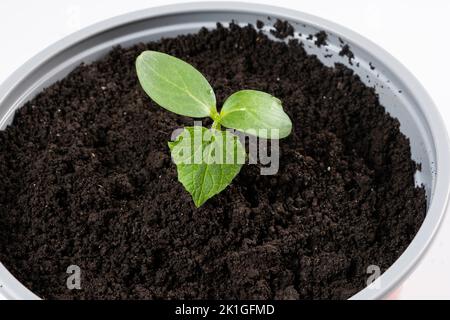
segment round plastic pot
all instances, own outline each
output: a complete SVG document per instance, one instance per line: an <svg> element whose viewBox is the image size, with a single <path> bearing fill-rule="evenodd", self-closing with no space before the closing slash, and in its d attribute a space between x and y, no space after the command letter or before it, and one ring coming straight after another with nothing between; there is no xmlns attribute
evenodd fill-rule
<svg viewBox="0 0 450 320"><path fill-rule="evenodd" d="M448 136L441 118L431 99L420 84L400 63L384 50L356 33L334 23L303 13L287 9L255 4L204 2L161 7L135 12L104 21L84 29L61 40L43 51L27 62L0 86L0 129L4 129L12 120L15 110L32 98L44 88L61 79L82 62L88 63L104 56L113 46L120 45L126 47L139 42L145 42L178 35L197 32L201 27L214 28L218 21L226 25L232 20L242 24L256 24L257 19L266 23L265 32L269 33L270 26L278 19L288 20L294 27L296 37L305 43L305 48L309 53L317 55L324 64L331 66L338 61L353 69L368 86L374 86L382 104L392 116L399 119L402 131L410 140L413 159L422 165L422 170L415 175L416 183L425 185L427 197L427 214L422 226L412 242L395 263L373 283L352 297L352 299L369 299L386 298L395 290L419 262L429 247L438 229L446 210L450 183L450 161ZM39 298L12 276L0 262L0 296L9 299L35 299ZM323 30L328 34L328 45L319 48L307 36ZM348 44L355 56L351 63L347 57L339 55L343 43Z"/></svg>

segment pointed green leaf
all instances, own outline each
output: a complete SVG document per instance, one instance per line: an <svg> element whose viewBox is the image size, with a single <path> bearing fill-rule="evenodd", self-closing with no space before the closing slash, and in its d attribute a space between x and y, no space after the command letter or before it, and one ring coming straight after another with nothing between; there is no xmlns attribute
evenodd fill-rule
<svg viewBox="0 0 450 320"><path fill-rule="evenodd" d="M216 99L212 88L204 76L191 65L179 59L160 52L150 51L145 51L139 55L136 61L136 68L138 77L141 85L144 90L157 104L166 109L177 114L197 118L207 117L216 113Z"/></svg>
<svg viewBox="0 0 450 320"><path fill-rule="evenodd" d="M286 137L291 133L292 125L290 118L284 111L280 100L264 92L252 90L242 90L233 94L226 100L220 113L220 123L226 127L231 128L250 134L256 135L262 138L282 138Z"/></svg>
<svg viewBox="0 0 450 320"><path fill-rule="evenodd" d="M169 146L173 160L177 166L178 178L185 188L191 195L196 206L199 207L203 204L210 198L219 193L227 187L239 172L246 156L245 150L240 142L238 137L226 131L219 131L198 126L184 128L184 130L177 138L174 142L169 142Z"/></svg>

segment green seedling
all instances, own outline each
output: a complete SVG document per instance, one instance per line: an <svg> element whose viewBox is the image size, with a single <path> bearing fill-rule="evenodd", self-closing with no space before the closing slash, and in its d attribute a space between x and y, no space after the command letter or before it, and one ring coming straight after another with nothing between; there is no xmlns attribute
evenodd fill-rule
<svg viewBox="0 0 450 320"><path fill-rule="evenodd" d="M264 92L253 90L244 90L236 92L226 99L219 113L216 104L216 98L212 87L203 75L191 65L177 58L160 52L146 51L139 55L136 61L137 74L142 87L152 100L162 107L176 114L196 118L211 117L214 122L210 129L200 126L186 127L169 146L173 160L177 167L178 179L191 195L196 206L199 207L212 197L222 191L229 185L239 172L246 158L245 149L237 136L226 130L222 130L222 126L266 139L280 139L288 136L292 128L291 120L284 111L280 100Z"/></svg>

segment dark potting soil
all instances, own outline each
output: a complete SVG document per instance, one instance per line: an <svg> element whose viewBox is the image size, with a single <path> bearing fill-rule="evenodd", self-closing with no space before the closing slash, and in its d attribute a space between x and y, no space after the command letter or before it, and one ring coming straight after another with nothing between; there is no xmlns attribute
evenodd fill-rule
<svg viewBox="0 0 450 320"><path fill-rule="evenodd" d="M63 80L49 87L18 111L13 124L0 134L0 260L24 284L43 298L211 298L276 299L347 298L366 286L368 265L377 265L383 271L395 261L412 240L424 218L426 207L425 190L414 186L415 163L411 159L409 140L399 131L399 122L385 113L373 88L366 87L352 71L341 65L326 67L316 57L307 55L300 43L291 40L288 44L272 41L252 27L241 28L232 24L229 29L219 25L217 29L127 48L116 48L102 60L89 65L81 65ZM177 179L176 169L170 158L167 142L174 128L193 124L193 120L175 115L155 105L142 91L137 81L134 64L139 53L147 49L163 51L188 61L206 75L216 92L219 107L232 92L247 88L266 91L280 98L294 125L292 135L280 141L281 154L279 174L261 177L258 165L246 165L228 188L198 209ZM71 264L81 267L81 290L67 290L67 270Z"/></svg>
<svg viewBox="0 0 450 320"><path fill-rule="evenodd" d="M315 44L320 48L322 46L326 46L327 44L328 35L327 34L325 31L321 31L315 34L316 39Z"/></svg>
<svg viewBox="0 0 450 320"><path fill-rule="evenodd" d="M342 48L340 52L339 53L340 56L347 56L348 58L349 63L352 64L352 60L354 59L354 54L351 50L348 44L345 44Z"/></svg>
<svg viewBox="0 0 450 320"><path fill-rule="evenodd" d="M287 21L280 20L278 19L273 26L275 28L269 31L276 37L280 39L283 39L289 36L293 36L294 34L294 29L292 25Z"/></svg>

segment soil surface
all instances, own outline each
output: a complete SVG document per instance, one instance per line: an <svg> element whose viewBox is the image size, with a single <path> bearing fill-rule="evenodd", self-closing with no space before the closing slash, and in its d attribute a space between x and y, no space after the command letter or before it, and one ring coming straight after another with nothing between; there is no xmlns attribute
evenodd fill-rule
<svg viewBox="0 0 450 320"><path fill-rule="evenodd" d="M424 218L426 207L425 190L415 187L413 177L416 167L411 157L409 140L399 131L399 122L385 113L373 88L366 87L352 71L341 65L326 67L314 56L307 55L300 43L291 40L289 44L270 40L251 26L242 28L235 25L225 28L219 25L217 29L127 48L116 48L103 59L90 65L81 65L66 78L48 88L18 111L13 124L0 134L0 261L22 282L43 298L59 299L110 298L155 299L159 298L324 299L348 298L365 287L368 265L378 265L383 272L398 258L412 240ZM199 209L195 208L190 196L178 181L175 166L171 161L167 143L173 130L183 125L192 125L194 120L175 115L155 105L142 91L137 81L134 64L136 57L145 49L163 51L188 61L206 75L216 92L219 107L232 92L243 89L263 90L281 99L294 124L292 135L280 141L281 153L279 174L261 177L258 165L246 165L230 186ZM81 290L67 290L67 270L71 264L81 267ZM279 23L277 35L291 34L289 26Z"/></svg>
<svg viewBox="0 0 450 320"><path fill-rule="evenodd" d="M327 41L328 37L327 33L325 31L321 31L315 34L316 39L315 43L318 47L325 46L327 45Z"/></svg>

